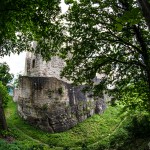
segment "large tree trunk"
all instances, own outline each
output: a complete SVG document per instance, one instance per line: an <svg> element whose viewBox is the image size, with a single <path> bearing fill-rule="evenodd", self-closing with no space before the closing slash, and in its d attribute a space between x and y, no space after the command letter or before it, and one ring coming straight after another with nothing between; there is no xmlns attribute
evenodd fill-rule
<svg viewBox="0 0 150 150"><path fill-rule="evenodd" d="M150 31L150 2L149 4L148 0L137 0L138 3L143 13L143 15L149 28Z"/></svg>
<svg viewBox="0 0 150 150"><path fill-rule="evenodd" d="M2 99L0 95L0 129L5 130L7 130L8 129L5 116L4 111L4 109L2 105Z"/></svg>
<svg viewBox="0 0 150 150"><path fill-rule="evenodd" d="M149 92L147 92L148 97L149 101L149 105L150 104L150 57L148 52L148 48L145 41L143 36L142 34L139 26L134 25L133 28L133 30L136 36L137 41L139 44L141 48L142 52L141 55L142 53L142 58L144 62L145 66L145 70L148 86L148 90Z"/></svg>

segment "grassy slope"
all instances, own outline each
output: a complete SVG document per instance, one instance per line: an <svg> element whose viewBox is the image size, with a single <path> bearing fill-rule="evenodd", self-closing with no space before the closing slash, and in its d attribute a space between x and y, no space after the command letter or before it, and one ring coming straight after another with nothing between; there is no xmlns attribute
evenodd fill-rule
<svg viewBox="0 0 150 150"><path fill-rule="evenodd" d="M9 127L11 128L13 133L17 138L18 141L27 142L28 144L32 144L37 141L30 139L32 138L38 140L43 143L47 144L51 146L60 147L79 147L83 145L84 142L88 145L92 144L98 141L99 141L105 137L107 137L110 133L114 131L114 130L121 120L121 119L118 115L118 108L114 108L110 107L111 108L107 109L103 115L95 115L92 117L87 119L87 120L73 128L65 132L52 134L47 133L35 128L36 127L31 126L18 117L16 110L16 105L14 102L10 102L6 111L6 114ZM31 138L27 137L30 136Z"/></svg>
<svg viewBox="0 0 150 150"><path fill-rule="evenodd" d="M110 139L115 138L115 134L121 133L122 135L126 137L128 136L126 131L122 128L123 124L128 124L128 120L126 118L122 118L119 114L121 108L117 107L110 107L106 110L104 114L100 115L95 115L92 117L79 124L75 127L65 132L51 134L40 130L30 125L21 119L18 115L16 111L16 104L13 102L9 102L8 107L6 110L6 114L8 125L11 130L11 135L12 133L16 140L15 143L19 145L20 144L24 146L22 147L28 148L33 146L34 145L40 144L45 145L45 150L62 150L70 148L75 150L79 149L83 149L80 147L88 147L89 150L92 149L97 149L97 147L99 147L98 149L106 149L102 146L107 144L107 148L109 147ZM134 148L134 143L133 145L133 150ZM37 149L39 148L34 148Z"/></svg>

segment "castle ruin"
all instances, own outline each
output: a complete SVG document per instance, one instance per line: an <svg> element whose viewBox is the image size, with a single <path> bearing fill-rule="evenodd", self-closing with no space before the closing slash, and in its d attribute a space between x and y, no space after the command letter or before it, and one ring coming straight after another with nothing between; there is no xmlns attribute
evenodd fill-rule
<svg viewBox="0 0 150 150"><path fill-rule="evenodd" d="M42 60L42 57L38 54L33 54L28 52L26 59L25 76L20 76L20 83L18 101L17 100L18 106L18 111L21 117L28 121L29 123L42 129L52 133L55 132L59 132L67 130L73 127L80 122L93 115L96 113L98 114L102 113L105 108L105 103L103 98L98 98L100 99L95 100L88 94L84 94L82 91L85 85L77 86L73 86L69 80L60 77L60 73L63 68L65 64L63 60L57 57L52 57L51 61L47 62Z"/></svg>

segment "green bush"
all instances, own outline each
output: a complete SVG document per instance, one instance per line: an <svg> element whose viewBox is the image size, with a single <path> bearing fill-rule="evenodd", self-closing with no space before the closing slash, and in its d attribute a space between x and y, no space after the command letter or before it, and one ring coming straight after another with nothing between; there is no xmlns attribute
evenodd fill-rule
<svg viewBox="0 0 150 150"><path fill-rule="evenodd" d="M3 107L6 107L8 102L8 101L12 99L11 96L9 96L7 89L2 83L0 80L0 95L2 99L3 105Z"/></svg>
<svg viewBox="0 0 150 150"><path fill-rule="evenodd" d="M119 150L134 149L132 150L137 149L138 146L140 148L137 150L144 150L148 145L148 143L150 141L145 140L150 138L150 117L148 113L146 114L144 114L139 112L137 113L131 114L128 118L126 122L123 123L121 127L119 127L115 133L111 136L110 135L109 142L109 148L112 149ZM101 149L101 147L98 148Z"/></svg>
<svg viewBox="0 0 150 150"><path fill-rule="evenodd" d="M0 135L2 135L4 137L12 136L12 133L8 130L0 130Z"/></svg>
<svg viewBox="0 0 150 150"><path fill-rule="evenodd" d="M68 146L66 146L62 149L65 150L70 150L70 147Z"/></svg>
<svg viewBox="0 0 150 150"><path fill-rule="evenodd" d="M34 145L32 146L27 150L44 150L44 145L40 145L42 144L38 145Z"/></svg>
<svg viewBox="0 0 150 150"><path fill-rule="evenodd" d="M10 144L2 140L0 140L0 150L24 150L26 149L22 146L24 145L21 145L17 143L12 143Z"/></svg>
<svg viewBox="0 0 150 150"><path fill-rule="evenodd" d="M49 150L46 148L47 147L41 144L31 144L33 145L29 144L25 144L18 142L7 143L6 141L2 140L0 140L0 150Z"/></svg>
<svg viewBox="0 0 150 150"><path fill-rule="evenodd" d="M134 137L135 138L143 138L150 137L150 117L147 113L147 116L146 114L144 115L140 114L140 115L133 116L131 123L127 128L127 129Z"/></svg>

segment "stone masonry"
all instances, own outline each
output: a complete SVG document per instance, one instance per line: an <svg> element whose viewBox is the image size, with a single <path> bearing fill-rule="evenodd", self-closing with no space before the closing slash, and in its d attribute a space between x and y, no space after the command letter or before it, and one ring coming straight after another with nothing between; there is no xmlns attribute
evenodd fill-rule
<svg viewBox="0 0 150 150"><path fill-rule="evenodd" d="M95 114L95 113L99 114L102 113L105 108L105 103L103 98L98 98L100 99L94 100L91 96L91 94L83 94L82 89L86 86L74 86L65 79L60 79L60 72L64 66L64 62L57 57L52 58L51 62L45 63L39 55L28 54L26 59L26 63L25 76L20 77L20 85L19 90L20 90L18 98L18 111L21 117L28 121L29 123L42 129L52 133L55 132L59 132L67 130L73 127L78 123Z"/></svg>

